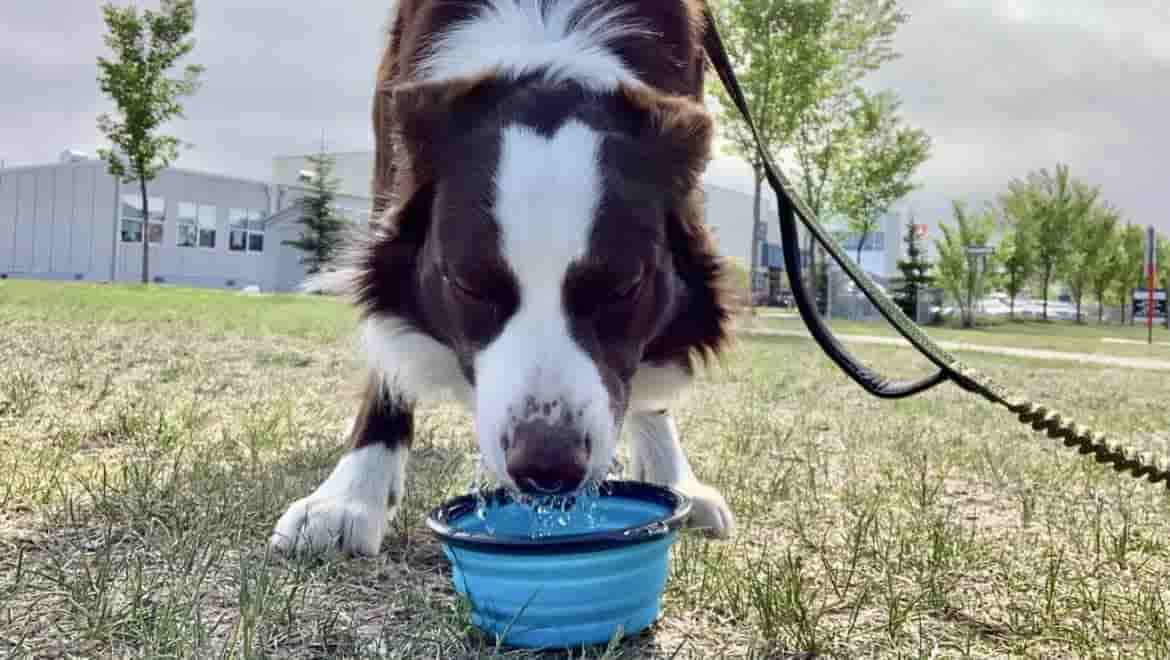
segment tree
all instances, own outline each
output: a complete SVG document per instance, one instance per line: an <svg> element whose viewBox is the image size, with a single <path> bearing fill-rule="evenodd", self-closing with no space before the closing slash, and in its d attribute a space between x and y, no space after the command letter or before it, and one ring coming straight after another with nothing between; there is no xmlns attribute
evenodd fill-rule
<svg viewBox="0 0 1170 660"><path fill-rule="evenodd" d="M300 262L306 266L308 274L317 274L329 265L341 242L345 221L334 207L336 193L340 185L340 180L332 176L335 160L322 149L320 153L306 158L312 166L312 175L309 182L310 193L299 201L303 213L298 223L304 226L298 240L287 240L282 242L305 252Z"/></svg>
<svg viewBox="0 0 1170 660"><path fill-rule="evenodd" d="M861 262L861 254L866 241L890 206L916 188L910 181L916 169L929 158L930 138L922 130L905 127L897 113L900 103L896 96L888 92L869 95L857 89L857 105L851 110L845 150L849 157L843 164L838 184L834 188L834 207L847 218L851 233L858 236L857 261Z"/></svg>
<svg viewBox="0 0 1170 660"><path fill-rule="evenodd" d="M895 30L907 18L895 0L724 0L716 9L720 30L761 136L763 147L780 165L793 166L795 187L812 212L823 219L833 214L830 189L848 158L842 147L846 141L860 80L895 56L891 45ZM721 124L729 140L731 150L752 164L756 172L757 210L762 173L755 146L741 118L717 79L712 78L710 92L721 105ZM816 266L814 241L808 235L809 281L803 284L817 291L826 276Z"/></svg>
<svg viewBox="0 0 1170 660"><path fill-rule="evenodd" d="M1036 247L1033 242L1035 231L1028 225L1032 219L1029 195L1010 194L1000 195L999 205L1005 231L998 250L1003 276L1003 285L1009 296L1009 318L1014 319L1014 307L1016 300L1036 274Z"/></svg>
<svg viewBox="0 0 1170 660"><path fill-rule="evenodd" d="M832 54L835 65L826 71L814 104L808 111L794 118L795 129L790 137L787 155L794 166L794 182L802 197L816 215L821 218L840 214L834 207L833 192L846 165L858 156L847 148L852 134L861 80L898 56L893 47L893 38L898 28L908 17L896 0L837 0L833 3L831 23L826 33L825 47ZM809 276L815 290L828 291L827 264L818 269L816 256L819 248L810 232L807 247L810 261Z"/></svg>
<svg viewBox="0 0 1170 660"><path fill-rule="evenodd" d="M1098 323L1104 323L1104 309L1107 303L1107 297L1110 291L1118 277L1119 265L1122 259L1121 235L1116 226L1104 240L1100 248L1100 253L1094 265L1090 266L1089 273L1089 284L1098 304Z"/></svg>
<svg viewBox="0 0 1170 660"><path fill-rule="evenodd" d="M1070 290L1076 309L1076 322L1082 323L1082 304L1085 293L1092 287L1095 275L1099 274L1103 261L1107 263L1111 256L1107 250L1113 239L1119 219L1118 211L1107 205L1094 205L1088 213L1075 219L1075 223L1069 236L1070 249L1063 265L1063 277Z"/></svg>
<svg viewBox="0 0 1170 660"><path fill-rule="evenodd" d="M971 215L961 201L953 201L954 226L940 224L944 239L935 241L938 256L937 265L939 283L960 308L963 328L971 328L974 324L974 304L983 296L984 278L979 276L982 269L973 268L967 252L968 248L986 246L992 235L994 224L992 214L988 212Z"/></svg>
<svg viewBox="0 0 1170 660"><path fill-rule="evenodd" d="M113 53L113 58L98 57L98 80L101 90L112 98L117 108L118 119L104 113L97 118L98 128L112 143L113 149L99 149L99 155L107 163L110 174L127 183L138 182L144 223L142 246L142 283L149 283L149 214L147 185L178 156L180 142L178 138L160 133L160 128L173 118L184 118L179 98L195 94L199 86L199 76L204 70L201 65L188 64L180 77L169 77L169 71L178 61L193 50L195 43L189 36L194 28L196 16L193 0L161 0L160 11L145 10L140 14L136 6L119 7L110 2L102 6L102 14L108 30L104 40Z"/></svg>
<svg viewBox="0 0 1170 660"><path fill-rule="evenodd" d="M1003 287L1009 296L1009 318L1014 320L1014 305L1018 297L1025 289L1029 280L1033 277L1035 270L1034 257L1029 232L1019 229L1015 229L1004 234L997 250L998 259L1001 267Z"/></svg>
<svg viewBox="0 0 1170 660"><path fill-rule="evenodd" d="M907 221L906 233L903 239L906 245L906 259L898 260L897 267L901 274L900 281L894 289L893 299L910 319L916 319L920 295L933 284L934 279L930 273L932 265L924 255L920 238L916 230L916 225L913 215Z"/></svg>
<svg viewBox="0 0 1170 660"><path fill-rule="evenodd" d="M735 0L718 5L715 14L729 59L738 65L737 77L760 140L758 146L735 105L720 84L713 80L710 90L720 104L721 125L726 132L729 151L745 159L752 167L754 176L753 227L760 226L764 170L760 150L774 157L793 130L794 118L806 111L813 101L819 79L831 65L829 53L821 44L831 15L831 0ZM758 263L758 242L753 229L751 251L752 265Z"/></svg>
<svg viewBox="0 0 1170 660"><path fill-rule="evenodd" d="M1063 271L1071 248L1070 235L1097 201L1098 191L1070 177L1068 167L1058 164L1054 175L1045 169L1030 173L1025 180L1012 179L1003 204L1026 217L1022 223L1030 234L1029 240L1034 249L1037 271L1040 277L1043 300L1043 318L1047 319L1049 289L1054 277Z"/></svg>
<svg viewBox="0 0 1170 660"><path fill-rule="evenodd" d="M1125 323L1127 314L1132 305L1133 293L1134 289L1142 285L1144 278L1142 272L1142 267L1144 260L1145 233L1141 227L1127 224L1120 236L1120 248L1114 274L1115 290L1120 300L1122 312L1121 323ZM1131 324L1135 321L1129 313Z"/></svg>

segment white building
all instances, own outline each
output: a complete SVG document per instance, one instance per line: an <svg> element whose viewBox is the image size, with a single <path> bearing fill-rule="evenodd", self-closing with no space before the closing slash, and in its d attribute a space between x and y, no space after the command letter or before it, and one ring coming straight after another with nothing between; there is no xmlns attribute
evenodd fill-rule
<svg viewBox="0 0 1170 660"><path fill-rule="evenodd" d="M143 237L151 249L150 270L154 282L221 288L259 287L263 291L293 291L304 278L301 252L282 243L300 235L300 211L296 201L306 194L305 179L312 167L304 154L274 157L270 182L171 168L148 185L150 221L143 223L137 186L120 183L108 174L104 162L66 151L58 163L0 169L0 277L100 281L140 281ZM752 261L753 195L705 182L705 215L721 253L747 265ZM365 222L371 207L369 189L374 164L372 151L332 153L340 185L336 205L353 222ZM756 282L758 291L781 289L779 273L783 270L776 210L769 193L762 200L760 231L756 237ZM896 272L895 264L901 252L901 227L893 215L869 239L861 261L866 270L882 279ZM846 241L847 252L853 257L856 250Z"/></svg>
<svg viewBox="0 0 1170 660"><path fill-rule="evenodd" d="M149 219L143 218L139 190L135 184L125 185L108 174L105 163L67 151L57 164L0 169L0 279L23 278L91 281L141 281L143 238L151 251L149 268L153 282L205 287L236 288L255 286L265 291L292 291L305 276L301 251L281 243L300 236L300 208L296 203L308 190L296 184L277 184L174 168L167 169L148 185ZM337 199L356 221L370 210L367 198L347 195Z"/></svg>

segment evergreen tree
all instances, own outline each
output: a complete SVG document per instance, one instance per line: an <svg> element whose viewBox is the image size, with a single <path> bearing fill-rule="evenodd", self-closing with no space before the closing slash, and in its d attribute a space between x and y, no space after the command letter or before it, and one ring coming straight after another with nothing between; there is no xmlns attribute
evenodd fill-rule
<svg viewBox="0 0 1170 660"><path fill-rule="evenodd" d="M907 316L913 319L917 317L918 301L928 287L932 286L934 279L930 273L932 265L924 254L920 239L915 230L914 219L912 215L907 222L907 230L904 239L906 246L906 259L897 261L897 267L901 274L898 284L893 288L893 298Z"/></svg>
<svg viewBox="0 0 1170 660"><path fill-rule="evenodd" d="M345 221L334 207L335 198L340 181L332 176L334 165L334 159L322 150L319 154L306 157L313 169L309 184L310 194L299 200L302 210L302 216L298 222L304 226L299 239L283 242L304 252L301 263L305 265L309 274L316 274L328 267L340 244Z"/></svg>

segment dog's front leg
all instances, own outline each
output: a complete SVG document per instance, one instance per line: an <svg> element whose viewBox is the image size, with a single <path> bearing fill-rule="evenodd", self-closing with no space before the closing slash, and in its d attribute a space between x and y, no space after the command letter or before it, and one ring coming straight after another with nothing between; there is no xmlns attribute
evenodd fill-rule
<svg viewBox="0 0 1170 660"><path fill-rule="evenodd" d="M703 529L716 538L726 538L733 534L735 519L722 494L714 488L698 481L693 472L679 440L677 427L669 411L633 412L627 420L631 437L631 466L634 479L671 487L692 498L692 512L688 522L689 526Z"/></svg>
<svg viewBox="0 0 1170 660"><path fill-rule="evenodd" d="M270 542L274 549L282 553L327 552L338 550L348 555L375 555L379 552L387 526L404 494L405 469L413 433L413 407L386 389L377 377L371 376L358 414L350 432L351 448L339 461L332 472L311 495L293 502L277 523Z"/></svg>

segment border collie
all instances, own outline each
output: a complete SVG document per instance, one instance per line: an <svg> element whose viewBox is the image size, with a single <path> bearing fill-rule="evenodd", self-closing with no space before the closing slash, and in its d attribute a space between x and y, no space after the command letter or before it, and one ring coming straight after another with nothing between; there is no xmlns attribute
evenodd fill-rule
<svg viewBox="0 0 1170 660"><path fill-rule="evenodd" d="M372 111L376 148L371 227L330 279L361 311L361 344L369 368L365 394L349 432L351 447L315 491L288 506L269 541L280 552L335 550L363 556L379 553L388 521L401 501L416 409L426 400L449 395L469 406L483 463L505 485L526 493L567 493L608 474L623 430L629 436L632 478L672 486L694 499L690 525L722 539L732 532L735 520L721 493L697 480L682 449L670 406L692 380L696 361L719 355L729 339L730 300L722 284L722 263L705 225L700 177L710 157L713 126L703 104L702 7L696 0L399 0L393 11L385 50L379 67Z"/></svg>

